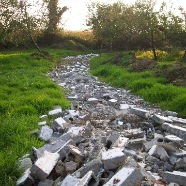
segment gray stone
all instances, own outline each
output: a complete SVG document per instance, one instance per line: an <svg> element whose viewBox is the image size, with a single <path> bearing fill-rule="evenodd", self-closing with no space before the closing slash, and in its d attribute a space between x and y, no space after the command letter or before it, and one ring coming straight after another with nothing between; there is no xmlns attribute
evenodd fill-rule
<svg viewBox="0 0 186 186"><path fill-rule="evenodd" d="M172 123L173 121L167 117L156 114L155 113L151 119L155 121L155 122L159 124L164 124L162 123L167 122Z"/></svg>
<svg viewBox="0 0 186 186"><path fill-rule="evenodd" d="M181 127L177 126L167 123L163 123L162 126L163 130L167 130L166 131L179 137L185 141L186 141L186 128Z"/></svg>
<svg viewBox="0 0 186 186"><path fill-rule="evenodd" d="M38 185L39 186L53 186L54 181L52 180L47 179L43 181L40 181Z"/></svg>
<svg viewBox="0 0 186 186"><path fill-rule="evenodd" d="M66 157L68 151L68 147L69 145L73 145L74 144L72 140L70 140L68 141L62 145L60 149L57 151L60 156L60 159L62 159Z"/></svg>
<svg viewBox="0 0 186 186"><path fill-rule="evenodd" d="M72 175L78 178L82 178L85 174L91 170L93 171L95 175L97 175L101 168L102 164L100 160L99 159L95 159L85 164L80 168L73 173Z"/></svg>
<svg viewBox="0 0 186 186"><path fill-rule="evenodd" d="M62 181L63 182L59 185L62 186L78 186L78 184L80 180L77 178L73 176L69 175Z"/></svg>
<svg viewBox="0 0 186 186"><path fill-rule="evenodd" d="M172 142L173 144L179 148L182 147L184 147L184 140L174 135L167 135L166 137L165 135L164 142L169 143L167 142Z"/></svg>
<svg viewBox="0 0 186 186"><path fill-rule="evenodd" d="M144 145L145 139L143 138L139 138L137 139L133 139L129 140L129 141L126 147L137 150L143 150L144 149Z"/></svg>
<svg viewBox="0 0 186 186"><path fill-rule="evenodd" d="M145 133L145 132L140 129L129 129L131 130L127 130L123 131L123 135L128 138L131 139L132 138L136 139L137 138L143 138Z"/></svg>
<svg viewBox="0 0 186 186"><path fill-rule="evenodd" d="M64 128L68 127L68 123L61 117L59 117L53 121L53 127L58 130L60 131L66 129Z"/></svg>
<svg viewBox="0 0 186 186"><path fill-rule="evenodd" d="M160 174L162 177L163 181L170 183L172 182L176 183L180 185L186 186L186 172L175 171L171 172L165 171L167 172L163 172Z"/></svg>
<svg viewBox="0 0 186 186"><path fill-rule="evenodd" d="M166 110L165 112L164 112L166 116L170 116L177 117L178 113L171 111ZM170 117L170 119L171 119L171 118Z"/></svg>
<svg viewBox="0 0 186 186"><path fill-rule="evenodd" d="M45 141L48 141L51 137L53 133L53 130L48 126L42 126L40 130L39 137L41 139Z"/></svg>
<svg viewBox="0 0 186 186"><path fill-rule="evenodd" d="M160 159L165 161L169 159L169 157L167 153L163 147L155 145L153 145L151 149L150 149L148 153L150 156L154 156L155 157L160 158Z"/></svg>
<svg viewBox="0 0 186 186"><path fill-rule="evenodd" d="M167 118L171 119L174 123L182 124L186 124L186 119L179 118L177 117L170 116Z"/></svg>
<svg viewBox="0 0 186 186"><path fill-rule="evenodd" d="M103 166L105 170L113 170L121 166L125 163L126 156L125 155L122 151L123 150L119 148L115 148L113 149L109 149L109 150L102 153L102 158Z"/></svg>
<svg viewBox="0 0 186 186"><path fill-rule="evenodd" d="M42 180L46 179L53 169L60 157L58 153L52 153L45 151L43 155L43 156L38 159L37 160L34 164L31 169L31 175L35 178L41 180Z"/></svg>
<svg viewBox="0 0 186 186"><path fill-rule="evenodd" d="M24 172L28 169L32 167L32 162L30 158L28 156L27 158L23 158L23 159L19 161L19 169L23 170Z"/></svg>
<svg viewBox="0 0 186 186"><path fill-rule="evenodd" d="M78 166L76 162L70 161L71 162L66 162L65 164L65 168L67 172L71 173L75 171L77 167Z"/></svg>
<svg viewBox="0 0 186 186"><path fill-rule="evenodd" d="M23 176L18 179L16 183L16 186L29 186L33 185L35 181L31 175L30 174L30 169L28 169L24 172Z"/></svg>
<svg viewBox="0 0 186 186"><path fill-rule="evenodd" d="M66 169L65 168L65 164L60 160L59 160L56 165L55 168L55 172L56 170L57 175L64 177L67 175Z"/></svg>
<svg viewBox="0 0 186 186"><path fill-rule="evenodd" d="M78 182L77 186L86 186L90 185L93 186L97 186L97 180L95 176L94 175L93 171L91 171L87 172L87 173L84 177L80 179L79 184Z"/></svg>
<svg viewBox="0 0 186 186"><path fill-rule="evenodd" d="M121 147L119 148L123 147L126 147L129 141L129 138L124 137L120 136L116 142L114 143L113 147Z"/></svg>
<svg viewBox="0 0 186 186"><path fill-rule="evenodd" d="M106 184L103 185L106 186L111 186L115 185L120 186L133 186L138 185L138 184L143 178L143 176L141 172L136 168L123 168L115 174Z"/></svg>
<svg viewBox="0 0 186 186"><path fill-rule="evenodd" d="M47 144L40 148L36 150L36 154L37 158L41 157L44 153L44 151L47 151L53 153L57 152L60 148L64 146L65 143L66 145L66 142L62 140L59 140L51 144Z"/></svg>
<svg viewBox="0 0 186 186"><path fill-rule="evenodd" d="M106 146L107 148L111 148L118 139L120 135L119 134L118 132L112 132L109 136L106 141Z"/></svg>
<svg viewBox="0 0 186 186"><path fill-rule="evenodd" d="M148 118L149 114L149 111L139 108L130 108L130 112L131 114L135 114L136 115L144 118Z"/></svg>

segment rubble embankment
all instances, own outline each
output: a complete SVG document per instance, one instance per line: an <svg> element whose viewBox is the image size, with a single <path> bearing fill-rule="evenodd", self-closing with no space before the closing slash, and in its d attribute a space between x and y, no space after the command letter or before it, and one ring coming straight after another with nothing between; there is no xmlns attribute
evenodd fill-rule
<svg viewBox="0 0 186 186"><path fill-rule="evenodd" d="M38 123L41 127L38 138L47 142L44 146L37 149L32 147L34 157L26 156L19 162L26 173L17 181L17 185L60 186L134 186L170 185L168 186L186 185L186 147L185 143L186 139L186 120L177 117L177 113L170 111L163 112L158 108L148 105L144 100L137 96L133 95L127 90L118 88L114 88L100 81L95 77L90 75L88 61L96 55L90 54L64 58L64 60L70 60L72 65L57 66L49 75L58 85L67 89L67 96L71 103L71 108L67 111L58 106L44 115L40 116L41 122ZM51 124L47 123L51 117Z"/></svg>

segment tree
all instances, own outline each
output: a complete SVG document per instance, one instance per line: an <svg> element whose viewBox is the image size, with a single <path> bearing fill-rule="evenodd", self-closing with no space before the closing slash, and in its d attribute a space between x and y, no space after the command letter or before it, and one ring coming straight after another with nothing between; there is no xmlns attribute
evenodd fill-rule
<svg viewBox="0 0 186 186"><path fill-rule="evenodd" d="M55 33L57 31L57 27L60 22L62 16L67 10L68 9L67 6L65 6L61 8L58 6L59 0L44 0L45 3L47 3L48 15L47 13L48 18L47 25L47 33Z"/></svg>

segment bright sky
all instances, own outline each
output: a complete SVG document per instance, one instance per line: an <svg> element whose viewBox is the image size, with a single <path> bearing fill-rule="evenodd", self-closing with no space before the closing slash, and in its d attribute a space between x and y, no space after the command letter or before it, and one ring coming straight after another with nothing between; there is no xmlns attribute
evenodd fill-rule
<svg viewBox="0 0 186 186"><path fill-rule="evenodd" d="M63 19L62 24L63 22L63 27L68 30L83 30L87 28L86 25L86 17L88 13L87 4L91 3L91 2L110 3L118 2L118 0L59 0L59 2L61 5L62 6L66 6L70 9L66 12L65 12L62 18ZM186 0L164 0L166 2L170 4L170 2L173 2L174 7L177 8L180 6L182 6L186 11ZM136 1L134 0L120 0L121 2L126 3L133 3ZM157 0L158 4L160 1L160 4L163 0Z"/></svg>

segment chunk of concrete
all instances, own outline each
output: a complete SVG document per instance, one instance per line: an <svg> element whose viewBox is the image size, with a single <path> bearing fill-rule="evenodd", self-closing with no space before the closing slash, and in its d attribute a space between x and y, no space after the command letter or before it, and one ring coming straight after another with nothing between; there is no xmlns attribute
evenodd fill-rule
<svg viewBox="0 0 186 186"><path fill-rule="evenodd" d="M123 168L115 174L106 184L103 185L106 186L115 186L113 185L120 186L133 186L138 185L138 184L143 178L143 176L141 172L136 168Z"/></svg>
<svg viewBox="0 0 186 186"><path fill-rule="evenodd" d="M167 135L166 137L165 135L164 142L168 143L171 142L176 146L179 148L182 147L184 147L184 140L174 135Z"/></svg>
<svg viewBox="0 0 186 186"><path fill-rule="evenodd" d="M39 137L41 139L45 141L47 141L52 137L53 131L49 126L42 126L40 130Z"/></svg>
<svg viewBox="0 0 186 186"><path fill-rule="evenodd" d="M113 144L113 147L121 147L119 148L123 147L126 147L129 141L129 138L128 138L121 136L120 136L117 141Z"/></svg>
<svg viewBox="0 0 186 186"><path fill-rule="evenodd" d="M43 180L47 178L53 169L60 157L58 153L52 153L45 151L42 157L39 158L32 167L31 170L31 175L36 179Z"/></svg>
<svg viewBox="0 0 186 186"><path fill-rule="evenodd" d="M37 158L39 158L43 156L45 150L46 151L53 153L57 152L61 147L63 147L66 142L62 140L60 140L56 141L56 142L51 144L47 144L40 148L36 150L36 154Z"/></svg>
<svg viewBox="0 0 186 186"><path fill-rule="evenodd" d="M154 144L150 150L149 150L148 154L151 156L153 156L157 158L161 158L160 159L165 161L169 159L169 157L167 153L163 147L155 145Z"/></svg>
<svg viewBox="0 0 186 186"><path fill-rule="evenodd" d="M139 108L133 108L135 107L131 108L130 107L130 112L131 114L135 114L136 115L144 118L148 118L149 114L149 111Z"/></svg>
<svg viewBox="0 0 186 186"><path fill-rule="evenodd" d="M70 161L65 163L65 168L67 172L71 173L75 171L77 167L78 166L76 162Z"/></svg>
<svg viewBox="0 0 186 186"><path fill-rule="evenodd" d="M140 129L132 129L128 130L124 130L123 133L124 136L130 139L133 138L134 139L139 138L143 138L145 133L145 132Z"/></svg>
<svg viewBox="0 0 186 186"><path fill-rule="evenodd" d="M162 123L167 122L172 123L173 121L167 117L156 114L155 113L151 119L155 121L155 122L159 124L164 124Z"/></svg>
<svg viewBox="0 0 186 186"><path fill-rule="evenodd" d="M122 151L123 150L119 148L115 148L113 149L109 149L109 150L102 153L102 158L103 166L105 170L113 170L121 166L125 163L126 156L125 155Z"/></svg>
<svg viewBox="0 0 186 186"><path fill-rule="evenodd" d="M112 132L109 136L106 141L106 146L107 148L111 148L118 139L120 135L118 132Z"/></svg>
<svg viewBox="0 0 186 186"><path fill-rule="evenodd" d="M177 136L181 138L185 141L186 141L186 128L181 127L172 125L172 124L167 123L163 123L162 125L162 129L167 131L168 132Z"/></svg>
<svg viewBox="0 0 186 186"><path fill-rule="evenodd" d="M90 171L90 170L94 172L94 175L97 175L101 168L102 164L100 160L99 159L95 159L85 164L80 168L73 173L72 175L78 178L82 178L86 173Z"/></svg>
<svg viewBox="0 0 186 186"><path fill-rule="evenodd" d="M43 181L41 181L39 182L38 186L53 186L54 182L53 180L47 179Z"/></svg>
<svg viewBox="0 0 186 186"><path fill-rule="evenodd" d="M68 127L68 123L61 117L59 117L53 121L53 124L54 128L60 131L66 129L64 128Z"/></svg>
<svg viewBox="0 0 186 186"><path fill-rule="evenodd" d="M60 116L58 115L62 114L62 109L60 108L56 108L56 109L49 111L48 114L50 116Z"/></svg>
<svg viewBox="0 0 186 186"><path fill-rule="evenodd" d="M175 123L182 124L186 124L186 119L176 117L170 116L167 117L172 120L174 124Z"/></svg>
<svg viewBox="0 0 186 186"><path fill-rule="evenodd" d="M68 147L69 145L73 145L74 144L72 140L70 140L68 141L62 145L60 149L57 151L60 156L60 159L62 159L66 157L68 151Z"/></svg>
<svg viewBox="0 0 186 186"><path fill-rule="evenodd" d="M77 185L78 186L89 186L87 185L96 186L97 184L97 180L95 176L94 175L93 171L90 171L82 178L81 179Z"/></svg>
<svg viewBox="0 0 186 186"><path fill-rule="evenodd" d="M30 186L34 184L35 180L34 179L30 174L30 168L28 168L24 173L22 176L22 177L19 178L16 183L16 186Z"/></svg>
<svg viewBox="0 0 186 186"><path fill-rule="evenodd" d="M170 183L173 182L178 184L181 185L185 186L186 184L186 172L175 171L171 172L165 171L167 172L163 172L159 174L162 176L163 181Z"/></svg>
<svg viewBox="0 0 186 186"><path fill-rule="evenodd" d="M62 181L63 182L59 185L62 186L77 186L80 180L77 178L73 176L69 175Z"/></svg>
<svg viewBox="0 0 186 186"><path fill-rule="evenodd" d="M72 137L77 136L82 132L84 128L82 127L72 127L67 131L72 133Z"/></svg>

